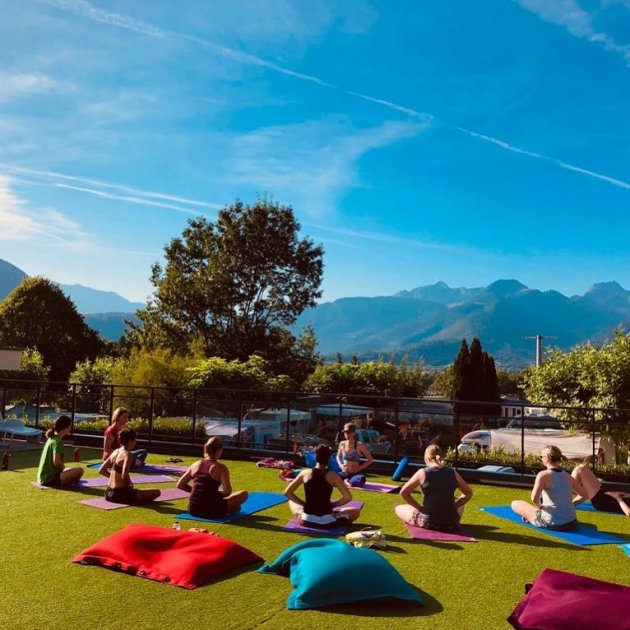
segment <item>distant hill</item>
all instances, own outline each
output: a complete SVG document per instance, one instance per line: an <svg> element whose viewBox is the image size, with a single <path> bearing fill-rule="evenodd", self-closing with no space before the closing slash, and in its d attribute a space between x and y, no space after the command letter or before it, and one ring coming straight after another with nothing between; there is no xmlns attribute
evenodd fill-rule
<svg viewBox="0 0 630 630"><path fill-rule="evenodd" d="M538 334L558 337L550 343L564 349L588 340L598 342L611 336L617 326L630 324L630 293L614 281L594 285L582 296L567 297L556 291L538 291L512 279L497 281L483 288L452 288L443 282L401 292L393 296L344 298L320 305L303 313L296 324L296 330L311 322L320 343L319 351L329 356L337 352L347 355L356 354L364 359L391 353L408 355L411 360L423 356L427 365L442 366L453 361L462 337L479 336L485 348L497 358L498 363L505 367L520 368L532 363L534 355L534 342L523 338Z"/></svg>
<svg viewBox="0 0 630 630"><path fill-rule="evenodd" d="M79 312L84 315L87 323L104 337L110 340L116 340L120 338L124 329L124 320L129 319L133 321L137 321L133 313L137 310L144 307L144 303L132 302L114 292L94 289L80 285L69 285L59 284L63 291L75 304ZM0 259L0 300L4 299L26 278L27 274L7 261Z"/></svg>

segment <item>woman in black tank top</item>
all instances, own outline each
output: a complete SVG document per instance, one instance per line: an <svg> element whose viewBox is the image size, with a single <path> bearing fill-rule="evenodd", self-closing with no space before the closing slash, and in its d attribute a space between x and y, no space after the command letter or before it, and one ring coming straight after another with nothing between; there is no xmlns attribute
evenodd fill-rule
<svg viewBox="0 0 630 630"><path fill-rule="evenodd" d="M592 505L596 510L623 514L630 518L630 493L626 493L616 490L614 490L612 486L602 483L584 462L574 468L571 475L579 485L581 489L578 495L572 500L576 506L589 498Z"/></svg>
<svg viewBox="0 0 630 630"><path fill-rule="evenodd" d="M328 446L320 444L315 449L316 461L316 468L303 470L287 487L284 494L289 498L289 506L292 512L302 525L310 528L327 529L336 527L341 519L346 522L352 522L360 516L360 508L345 508L341 507L352 500L352 496L342 478L336 473L328 470L328 466L332 452ZM299 498L295 493L298 487L303 484L305 489L305 500ZM331 501L332 492L334 488L338 488L342 496L336 501Z"/></svg>
<svg viewBox="0 0 630 630"><path fill-rule="evenodd" d="M200 518L220 518L228 514L238 512L248 496L247 491L240 491L232 492L229 472L226 466L218 461L222 455L223 447L221 439L217 437L211 437L204 446L204 459L198 461L191 465L178 481L177 488L190 493L189 504L189 513Z"/></svg>
<svg viewBox="0 0 630 630"><path fill-rule="evenodd" d="M472 490L455 469L445 466L442 460L441 451L438 445L430 444L425 451L425 461L426 467L419 469L402 488L399 495L406 501L406 505L397 505L395 509L398 516L406 523L419 527L446 531L458 529L464 506L473 496ZM425 498L422 504L415 499L412 493L419 485ZM456 500L454 494L458 488L462 493Z"/></svg>

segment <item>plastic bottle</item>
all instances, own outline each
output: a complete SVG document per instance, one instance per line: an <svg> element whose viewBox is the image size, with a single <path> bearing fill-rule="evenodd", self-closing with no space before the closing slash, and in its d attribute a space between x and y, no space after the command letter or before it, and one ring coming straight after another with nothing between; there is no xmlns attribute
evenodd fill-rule
<svg viewBox="0 0 630 630"><path fill-rule="evenodd" d="M3 455L2 460L2 470L7 470L9 469L10 457L10 453L6 451Z"/></svg>
<svg viewBox="0 0 630 630"><path fill-rule="evenodd" d="M76 462L80 462L81 460L81 452L79 447L76 447L74 450L74 461Z"/></svg>
<svg viewBox="0 0 630 630"><path fill-rule="evenodd" d="M172 529L179 531L181 530L181 526L179 521L177 519L173 524Z"/></svg>

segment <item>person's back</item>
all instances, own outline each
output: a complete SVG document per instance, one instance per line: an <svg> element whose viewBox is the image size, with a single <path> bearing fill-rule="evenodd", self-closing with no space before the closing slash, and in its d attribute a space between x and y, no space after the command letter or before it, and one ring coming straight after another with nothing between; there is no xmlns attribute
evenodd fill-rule
<svg viewBox="0 0 630 630"><path fill-rule="evenodd" d="M305 502L304 513L309 515L318 516L328 515L332 513L331 499L333 488L326 478L327 473L329 472L327 468L314 468L310 477L304 484L305 496Z"/></svg>
<svg viewBox="0 0 630 630"><path fill-rule="evenodd" d="M192 488L189 500L189 512L194 515L200 516L209 515L206 517L220 516L224 515L226 506L223 494L220 491L221 481L213 476L213 472L219 464L216 462L206 458L200 461L197 471L192 475Z"/></svg>
<svg viewBox="0 0 630 630"><path fill-rule="evenodd" d="M54 464L54 457L57 452L63 457L64 451L64 447L62 439L58 435L53 434L48 439L42 451L37 474L37 480L40 485L45 485L58 476L59 471Z"/></svg>
<svg viewBox="0 0 630 630"><path fill-rule="evenodd" d="M459 516L455 504L454 494L458 485L453 469L446 467L426 466L425 471L425 479L421 485L424 498L422 509L422 513L426 515L431 526L450 526L458 524Z"/></svg>
<svg viewBox="0 0 630 630"><path fill-rule="evenodd" d="M576 520L575 506L572 500L573 496L573 488L570 475L565 470L553 468L549 471L550 477L550 486L542 491L542 509L550 514L552 523L560 525Z"/></svg>

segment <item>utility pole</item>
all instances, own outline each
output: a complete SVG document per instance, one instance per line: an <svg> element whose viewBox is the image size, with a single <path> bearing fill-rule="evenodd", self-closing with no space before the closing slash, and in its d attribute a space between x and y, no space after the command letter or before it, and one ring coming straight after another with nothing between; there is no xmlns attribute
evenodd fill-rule
<svg viewBox="0 0 630 630"><path fill-rule="evenodd" d="M527 336L523 338L527 340L531 339L535 339L536 343L536 364L535 362L537 368L541 367L543 363L543 339L557 339L557 336L547 336L538 335L534 336Z"/></svg>

